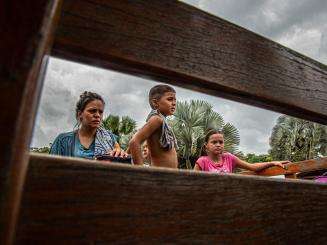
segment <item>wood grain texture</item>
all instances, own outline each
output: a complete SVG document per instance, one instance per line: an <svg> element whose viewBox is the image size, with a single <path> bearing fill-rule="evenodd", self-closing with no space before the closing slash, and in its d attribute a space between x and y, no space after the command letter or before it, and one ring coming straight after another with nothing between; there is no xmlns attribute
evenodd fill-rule
<svg viewBox="0 0 327 245"><path fill-rule="evenodd" d="M178 1L172 0L141 0L137 1L117 0L65 0L63 13L54 46L53 55L60 57L133 74L140 76L144 76L199 91L276 111L325 124L327 124L327 66L249 31Z"/></svg>
<svg viewBox="0 0 327 245"><path fill-rule="evenodd" d="M327 157L322 158L309 160L285 164L285 170L280 167L271 167L258 172L248 171L244 171L240 172L240 174L247 175L256 175L265 176L286 175L290 175L302 172L308 172L312 171L325 169L327 172Z"/></svg>
<svg viewBox="0 0 327 245"><path fill-rule="evenodd" d="M0 244L11 244L15 228L15 223L19 208L20 198L28 161L28 151L35 115L36 108L42 83L42 79L45 71L50 44L53 39L53 30L54 24L59 16L56 11L58 8L59 1L49 1L45 0L33 1L21 0L23 1L7 1L1 2L0 15L1 30L0 47L1 51L0 60L0 102L1 106L0 121L0 237Z"/></svg>
<svg viewBox="0 0 327 245"><path fill-rule="evenodd" d="M322 244L327 243L327 212L326 208L327 198L327 185L300 180L279 180L253 176L226 175L180 170L141 167L65 158L45 156L33 154L30 159L30 165L26 180L26 186L22 201L22 206L17 235L17 244L72 244L147 243L155 244L162 243L222 243L307 244L311 243Z"/></svg>

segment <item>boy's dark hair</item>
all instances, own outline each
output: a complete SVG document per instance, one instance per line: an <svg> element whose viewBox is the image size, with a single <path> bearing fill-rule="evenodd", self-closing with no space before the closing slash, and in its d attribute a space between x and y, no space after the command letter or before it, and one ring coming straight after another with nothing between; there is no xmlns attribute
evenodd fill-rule
<svg viewBox="0 0 327 245"><path fill-rule="evenodd" d="M214 129L210 129L207 133L204 139L204 143L207 143L208 143L208 141L211 135L212 136L214 134L220 134L224 135L223 132L224 131ZM203 144L202 148L201 149L200 156L206 156L207 154L205 148L205 144Z"/></svg>
<svg viewBox="0 0 327 245"><path fill-rule="evenodd" d="M78 117L78 113L83 111L88 103L93 101L96 100L100 100L105 106L105 103L103 99L99 94L87 91L84 91L80 96L80 98L77 103L76 106L75 110L75 114L76 120Z"/></svg>
<svg viewBox="0 0 327 245"><path fill-rule="evenodd" d="M171 92L176 93L176 91L171 86L164 84L160 84L151 88L149 92L149 103L152 109L155 109L153 104L152 103L152 99L156 99L158 100L167 92Z"/></svg>

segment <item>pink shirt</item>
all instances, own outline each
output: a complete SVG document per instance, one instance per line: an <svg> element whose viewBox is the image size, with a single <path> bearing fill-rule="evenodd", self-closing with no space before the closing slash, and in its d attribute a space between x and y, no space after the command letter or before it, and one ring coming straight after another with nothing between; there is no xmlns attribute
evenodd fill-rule
<svg viewBox="0 0 327 245"><path fill-rule="evenodd" d="M216 172L221 173L232 173L234 168L235 168L236 163L235 162L236 158L237 157L232 154L227 152L222 154L222 160L218 163L213 162L208 156L203 156L199 158L196 162L202 171Z"/></svg>

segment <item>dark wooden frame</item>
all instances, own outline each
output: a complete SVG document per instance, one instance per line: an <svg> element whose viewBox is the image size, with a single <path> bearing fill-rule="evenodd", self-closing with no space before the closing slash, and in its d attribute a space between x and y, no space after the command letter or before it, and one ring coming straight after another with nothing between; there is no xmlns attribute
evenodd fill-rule
<svg viewBox="0 0 327 245"><path fill-rule="evenodd" d="M144 76L195 90L276 111L325 124L327 124L327 66L263 37L190 6L174 0L147 0L134 2L128 1L104 1L66 0L64 5L62 18L57 32L52 54L58 57L125 72L139 76Z"/></svg>
<svg viewBox="0 0 327 245"><path fill-rule="evenodd" d="M1 50L0 61L0 74L1 78L0 89L0 102L1 106L0 121L0 128L1 132L0 141L0 244L11 244L14 236L16 222L19 210L20 199L28 164L29 156L29 146L39 97L46 68L48 56L52 46L54 33L54 29L59 18L60 8L60 0L45 0L31 1L27 0L17 1L12 1L8 0L1 3L0 13L1 27L1 37L0 46Z"/></svg>
<svg viewBox="0 0 327 245"><path fill-rule="evenodd" d="M269 179L265 177L251 177L234 174L224 175L202 172L133 166L122 164L107 164L71 158L53 157L37 154L32 154L28 173L26 179L26 185L22 200L22 208L17 230L17 244L46 244L50 242L57 244L106 244L119 243L124 244L147 243L156 244L179 243L215 243L224 244L249 243L322 244L326 241L326 210L327 186L311 182L313 181Z"/></svg>
<svg viewBox="0 0 327 245"><path fill-rule="evenodd" d="M195 90L315 121L327 125L327 75L326 66L244 29L177 1L142 0L138 1L66 0L64 6L52 53L56 56L116 70L140 76L145 76ZM6 1L1 14L2 26L6 26L2 39L0 99L2 105L10 105L0 116L1 133L0 208L0 236L2 244L10 244L13 238L28 159L28 150L42 79L38 79L38 72L43 76L45 60L51 47L52 33L59 11L60 1ZM281 185L279 181L243 176L219 176L191 173L193 184L206 184L205 175L219 188L227 188L229 182L235 189L239 183L248 183L253 189L241 185L235 194L246 192L244 213L248 208L253 215L255 208L261 213L247 225L254 225L261 231L264 224L270 231L248 239L253 242L264 241L291 241L283 232L287 231L295 240L300 237L307 241L314 239L319 242L326 242L327 238L325 232L327 216L325 207L327 192L325 185L313 185L305 181L288 181ZM38 187L43 194L52 184L48 182L41 186L34 182L34 177L56 174L31 167L28 180L33 180L31 186L26 182L20 224L25 224L24 215L32 214L35 210L31 204L40 202L39 198L32 195ZM76 168L86 169L92 173L119 171L135 181L143 176L144 169L135 167L113 166L90 165L78 160ZM271 195L275 196L278 208L286 208L288 217L296 223L296 218L304 221L300 226L292 226L272 219L264 220L259 218L268 217L275 203L265 203L269 208L261 207L259 201L272 200L262 198ZM165 183L171 179L173 186L187 183L184 177L187 172L150 170L149 180L156 182L158 177ZM189 227L195 221L208 225L216 224L217 220L196 206L192 210L197 219L187 216L183 224L183 219L176 220L177 224ZM67 181L71 181L67 167L76 160L39 157L39 161L52 169L63 168L67 176ZM222 233L220 237L194 230L198 235L198 243L208 240L236 241L235 234ZM248 216L241 212L238 217L230 216L224 211L217 211L219 218L233 218L233 230L238 223L245 228ZM156 198L145 195L162 212L169 203L163 202L161 194L167 187L156 188ZM18 241L22 241L26 238L37 241L40 234L34 233L34 238L28 236L31 226L19 226ZM51 240L56 230L51 228L51 224L41 222L42 228L46 229ZM211 208L218 210L221 204L229 204L228 199L216 199ZM260 183L273 189L263 188L259 196L252 183ZM179 232L174 241L190 241L185 233ZM75 242L91 241L95 234L91 232L89 238L75 237ZM139 199L129 189L130 201L140 205ZM141 229L138 235L147 234L148 241L155 237ZM194 196L207 190L199 188L192 189ZM285 195L286 200L278 200L279 193L289 193L289 198ZM148 223L139 223L145 225L163 221L159 217ZM35 212L28 222L35 221L40 213ZM54 215L51 222L56 223L59 217ZM257 196L259 200L257 204L250 200ZM49 205L56 197L52 195L48 201ZM299 214L295 206L304 207ZM227 228L228 224L220 223L220 228ZM118 224L125 225L121 215ZM39 211L48 210L46 203ZM179 219L184 215L177 211ZM209 189L216 195L218 190ZM88 223L82 227L87 231ZM119 199L113 206L118 207ZM177 183L173 176L182 182ZM312 206L308 199L315 202ZM77 185L72 190L79 190ZM282 212L278 217L283 218Z"/></svg>

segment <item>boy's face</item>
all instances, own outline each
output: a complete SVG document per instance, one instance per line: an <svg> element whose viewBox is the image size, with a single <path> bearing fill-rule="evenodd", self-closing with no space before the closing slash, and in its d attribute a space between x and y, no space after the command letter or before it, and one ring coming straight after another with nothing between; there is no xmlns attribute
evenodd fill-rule
<svg viewBox="0 0 327 245"><path fill-rule="evenodd" d="M166 116L169 116L174 114L176 107L176 94L173 92L165 92L163 96L160 99L156 100L156 109L159 110L160 113Z"/></svg>

